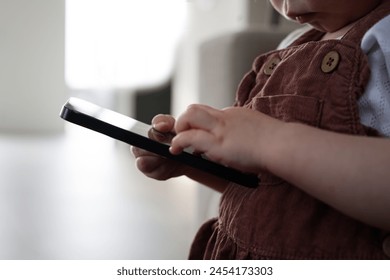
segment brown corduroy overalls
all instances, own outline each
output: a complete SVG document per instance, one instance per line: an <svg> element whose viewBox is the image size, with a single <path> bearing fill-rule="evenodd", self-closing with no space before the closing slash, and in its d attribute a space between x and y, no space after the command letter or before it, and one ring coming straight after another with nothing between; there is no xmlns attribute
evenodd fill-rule
<svg viewBox="0 0 390 280"><path fill-rule="evenodd" d="M383 244L390 244L389 233L362 223L345 215L271 174L262 173L260 186L254 190L231 183L223 194L221 200L219 218L211 220L202 226L194 240L189 259L386 259L390 256ZM372 135L373 130L363 126L360 122L357 100L364 92L370 73L367 58L360 47L362 37L375 23L390 13L390 4L388 0L356 23L354 27L340 40L319 41L324 34L313 29L306 33L286 49L270 52L260 56L255 60L252 70L243 79L238 89L236 105L257 110L287 122L298 122L325 129L347 134Z"/></svg>

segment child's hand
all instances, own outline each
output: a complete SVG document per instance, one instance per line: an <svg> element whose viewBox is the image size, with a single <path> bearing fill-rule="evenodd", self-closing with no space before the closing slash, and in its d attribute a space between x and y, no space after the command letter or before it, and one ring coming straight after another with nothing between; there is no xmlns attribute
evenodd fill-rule
<svg viewBox="0 0 390 280"><path fill-rule="evenodd" d="M204 105L191 105L184 114L179 117L176 123L175 128L177 135L173 138L170 150L173 154L180 154L184 148L191 147L197 152L202 153L211 160L247 172L251 172L258 173L261 169L266 168L264 160L269 142L271 137L282 122L264 115L256 111L244 108L233 107L222 110L218 110Z"/></svg>
<svg viewBox="0 0 390 280"><path fill-rule="evenodd" d="M167 179L183 175L185 171L185 167L181 164L177 162L167 159L155 154L139 148L133 146L132 151L136 159L136 164L137 168L147 176L154 179L161 180L167 180ZM166 115L157 115L152 121L153 128L150 132L150 137L162 142L166 142L167 139L160 139L165 134L174 133L174 128L175 120L172 116ZM163 134L159 134L160 131Z"/></svg>

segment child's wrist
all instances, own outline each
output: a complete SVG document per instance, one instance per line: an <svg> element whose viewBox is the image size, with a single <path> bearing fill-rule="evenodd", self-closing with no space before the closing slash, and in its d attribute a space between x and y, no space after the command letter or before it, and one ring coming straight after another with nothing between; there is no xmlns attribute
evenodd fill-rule
<svg viewBox="0 0 390 280"><path fill-rule="evenodd" d="M262 169L266 170L272 173L277 174L280 168L290 157L291 152L296 145L295 144L298 138L297 131L300 126L294 123L289 123L278 121L273 124L273 128L267 140L268 144L263 148L263 156L260 160Z"/></svg>

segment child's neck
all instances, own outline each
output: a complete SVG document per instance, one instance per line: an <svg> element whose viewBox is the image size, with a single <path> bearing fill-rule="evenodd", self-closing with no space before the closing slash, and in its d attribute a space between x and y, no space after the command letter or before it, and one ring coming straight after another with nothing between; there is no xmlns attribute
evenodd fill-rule
<svg viewBox="0 0 390 280"><path fill-rule="evenodd" d="M336 31L332 32L328 32L323 36L321 40L339 39L343 37L351 28L353 26L354 22L347 25Z"/></svg>

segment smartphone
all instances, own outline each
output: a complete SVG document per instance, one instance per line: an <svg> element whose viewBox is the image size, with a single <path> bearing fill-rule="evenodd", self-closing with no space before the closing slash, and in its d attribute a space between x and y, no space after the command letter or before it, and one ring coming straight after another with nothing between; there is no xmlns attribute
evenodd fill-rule
<svg viewBox="0 0 390 280"><path fill-rule="evenodd" d="M115 139L154 153L166 158L172 159L217 176L249 188L256 188L259 183L258 175L243 173L239 171L211 161L199 155L192 153L187 149L178 155L174 155L169 152L169 143L173 136L171 133L164 134L154 130L151 125L136 120L132 118L81 99L72 97L63 106L60 113L60 117L67 121L106 135Z"/></svg>

